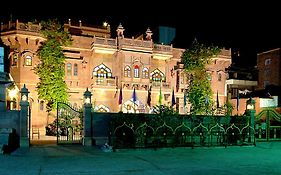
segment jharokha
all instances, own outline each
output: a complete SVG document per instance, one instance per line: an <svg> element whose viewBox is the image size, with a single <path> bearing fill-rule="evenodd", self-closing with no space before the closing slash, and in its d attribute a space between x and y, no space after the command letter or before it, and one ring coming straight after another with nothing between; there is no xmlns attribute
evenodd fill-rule
<svg viewBox="0 0 281 175"><path fill-rule="evenodd" d="M137 37L127 37L125 29L121 24L113 30L116 34L114 38L111 35L110 25L95 27L84 26L81 21L75 26L70 20L64 24L64 29L70 33L73 41L71 46L64 47L63 50L66 57L65 64L65 81L68 87L69 99L70 103L78 108L82 106L83 102L83 94L87 88L93 94L92 99L92 103L96 112L118 112L121 110L125 113L135 112L140 113L149 113L154 105L158 104L160 89L163 96L162 104L167 105L171 105L171 100L173 89L175 97L175 109L181 114L189 112L189 103L184 107L184 92L188 84L188 80L185 73L181 58L184 49L180 48L175 48L171 45L156 44L153 40L153 33L149 28L142 32L145 34ZM46 102L38 98L36 87L39 80L37 76L33 70L40 61L36 53L41 43L45 39L40 32L41 27L40 23L23 23L18 21L1 24L1 38L4 44L10 48L9 53L9 72L10 78L14 83L14 88L7 91L14 91L13 96L6 95L8 102L7 107L10 109L19 109L19 89L25 84L30 91L29 98L31 112L32 116L31 121L32 126L37 126L44 133L45 127L54 120L55 115L46 112ZM210 79L214 100L216 100L217 94L221 105L225 105L227 93L226 84L227 75L224 70L231 65L231 50L222 49L220 54L212 59L213 61L208 67L211 76ZM150 107L147 103L148 91L151 86L151 102ZM121 106L119 103L119 95L121 86L123 99ZM132 96L134 88L136 93L136 102L134 103Z"/></svg>

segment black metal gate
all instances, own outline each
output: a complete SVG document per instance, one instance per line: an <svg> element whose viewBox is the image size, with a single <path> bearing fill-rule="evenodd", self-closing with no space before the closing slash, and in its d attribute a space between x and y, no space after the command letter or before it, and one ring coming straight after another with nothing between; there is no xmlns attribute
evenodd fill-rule
<svg viewBox="0 0 281 175"><path fill-rule="evenodd" d="M66 103L60 102L58 102L57 109L57 144L82 144L83 130L83 114L82 110L77 109Z"/></svg>

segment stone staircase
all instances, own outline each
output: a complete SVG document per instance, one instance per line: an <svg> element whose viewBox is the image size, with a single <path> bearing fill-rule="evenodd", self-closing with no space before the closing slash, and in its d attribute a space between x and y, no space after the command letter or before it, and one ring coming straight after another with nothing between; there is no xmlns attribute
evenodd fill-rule
<svg viewBox="0 0 281 175"><path fill-rule="evenodd" d="M19 138L17 134L16 135L16 130L12 128L0 128L0 154L9 153L13 151L19 147Z"/></svg>

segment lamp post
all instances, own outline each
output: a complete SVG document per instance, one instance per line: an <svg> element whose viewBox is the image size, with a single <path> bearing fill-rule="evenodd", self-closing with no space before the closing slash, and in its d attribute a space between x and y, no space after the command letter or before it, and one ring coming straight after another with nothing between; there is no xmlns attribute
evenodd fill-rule
<svg viewBox="0 0 281 175"><path fill-rule="evenodd" d="M28 98L28 94L29 92L25 85L24 83L24 85L20 92L21 94L21 99L20 104L21 108L20 113L20 147L29 147L28 129L28 111L29 105Z"/></svg>
<svg viewBox="0 0 281 175"><path fill-rule="evenodd" d="M250 114L250 126L251 128L249 130L249 138L250 138L249 142L251 142L251 139L253 133L253 137L255 137L253 132L252 134L252 132L253 128L254 130L255 122L255 111L256 113L255 106L255 100L250 97L251 98L247 100L246 105L246 112L249 116Z"/></svg>
<svg viewBox="0 0 281 175"><path fill-rule="evenodd" d="M84 122L84 134L83 145L86 146L91 146L92 144L92 133L91 129L92 124L91 121L91 113L92 109L91 96L92 96L91 92L87 88L85 92L84 93L84 108L83 112Z"/></svg>

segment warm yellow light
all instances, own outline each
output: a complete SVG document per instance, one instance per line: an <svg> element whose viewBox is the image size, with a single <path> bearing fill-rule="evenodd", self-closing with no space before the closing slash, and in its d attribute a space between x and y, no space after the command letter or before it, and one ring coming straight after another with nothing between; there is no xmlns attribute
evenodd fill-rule
<svg viewBox="0 0 281 175"><path fill-rule="evenodd" d="M103 22L103 26L106 27L108 26L108 23L107 22Z"/></svg>
<svg viewBox="0 0 281 175"><path fill-rule="evenodd" d="M9 95L10 99L12 99L16 97L18 92L16 89L12 89L9 91Z"/></svg>
<svg viewBox="0 0 281 175"><path fill-rule="evenodd" d="M27 96L26 95L22 95L22 101L27 101Z"/></svg>
<svg viewBox="0 0 281 175"><path fill-rule="evenodd" d="M250 104L248 104L247 107L247 109L254 109L254 105Z"/></svg>
<svg viewBox="0 0 281 175"><path fill-rule="evenodd" d="M88 96L85 100L86 105L87 104L90 104L91 102L89 97Z"/></svg>

